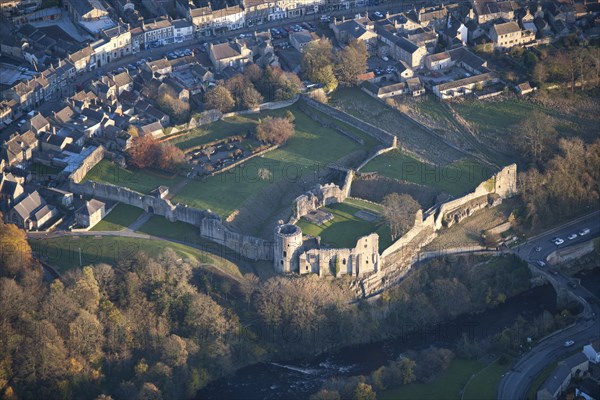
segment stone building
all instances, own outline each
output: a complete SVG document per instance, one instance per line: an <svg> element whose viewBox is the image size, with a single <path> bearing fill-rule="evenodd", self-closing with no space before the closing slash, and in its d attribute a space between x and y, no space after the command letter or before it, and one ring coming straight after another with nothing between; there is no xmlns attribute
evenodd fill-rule
<svg viewBox="0 0 600 400"><path fill-rule="evenodd" d="M302 249L303 239L301 229L295 225L289 224L284 224L275 228L274 239L274 264L275 270L281 273L299 272L299 254Z"/></svg>

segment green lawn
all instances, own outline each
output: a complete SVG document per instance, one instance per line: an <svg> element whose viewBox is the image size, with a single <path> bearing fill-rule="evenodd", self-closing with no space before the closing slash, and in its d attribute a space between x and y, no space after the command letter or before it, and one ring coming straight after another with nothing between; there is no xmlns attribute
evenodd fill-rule
<svg viewBox="0 0 600 400"><path fill-rule="evenodd" d="M392 400L425 400L429 399L436 400L442 399L446 400L455 399L461 399L460 392L471 376L486 366L478 361L459 359L454 359L447 370L440 374L433 382L428 384L418 383L413 383L399 388L378 393L377 398L380 400L384 400L388 399Z"/></svg>
<svg viewBox="0 0 600 400"><path fill-rule="evenodd" d="M464 398L466 400L495 400L497 395L497 389L503 374L511 367L512 360L501 366L496 362L481 370L469 383L465 389Z"/></svg>
<svg viewBox="0 0 600 400"><path fill-rule="evenodd" d="M180 221L172 222L161 216L152 216L139 230L139 232L163 238L189 243L200 246L204 249L209 250L213 253L228 255L236 257L241 257L232 250L202 237L201 236L198 228L190 224ZM235 268L243 274L256 271L251 269L247 263L239 263ZM272 268L272 262L267 261Z"/></svg>
<svg viewBox="0 0 600 400"><path fill-rule="evenodd" d="M530 115L535 108L540 108L535 106L530 102L513 99L492 102L468 101L453 104L452 107L456 109L462 117L471 122L481 129L491 131L501 131L505 132L506 128L519 122Z"/></svg>
<svg viewBox="0 0 600 400"><path fill-rule="evenodd" d="M309 222L303 218L298 222L298 226L302 229L303 233L313 236L320 236L323 243L336 248L353 248L356 244L358 238L374 232L378 233L379 237L379 248L381 252L392 243L389 229L382 219L375 222L371 222L358 218L354 214L360 210L374 211L378 213L382 211L380 206L354 199L348 199L343 203L335 204L322 208L326 211L330 212L334 215L334 219L321 225L316 225Z"/></svg>
<svg viewBox="0 0 600 400"><path fill-rule="evenodd" d="M199 229L192 225L180 221L172 222L161 216L154 215L145 224L140 227L139 232L149 234L155 236L168 238L193 243L200 243Z"/></svg>
<svg viewBox="0 0 600 400"><path fill-rule="evenodd" d="M85 179L100 182L113 184L126 187L144 194L148 194L152 190L161 185L172 187L179 183L183 178L176 176L170 176L153 171L147 170L129 169L125 169L107 160L103 160L85 175Z"/></svg>
<svg viewBox="0 0 600 400"><path fill-rule="evenodd" d="M193 181L188 184L174 197L173 201L187 204L194 207L212 210L225 218L239 207L246 199L263 189L272 182L286 180L290 182L314 182L316 173L325 169L327 165L357 150L370 150L368 143L362 146L332 129L323 127L295 107L290 108L295 115L296 135L280 148L248 161L242 165L224 173L215 176ZM260 169L269 171L271 178L263 179L259 178L258 173ZM287 109L272 111L271 115L282 115Z"/></svg>
<svg viewBox="0 0 600 400"><path fill-rule="evenodd" d="M283 116L289 109L295 116L296 134L285 145L260 157L256 157L231 170L215 176L191 181L172 199L174 203L178 202L202 209L209 209L226 218L252 195L264 189L273 182L285 180L290 182L307 183L315 182L315 175L325 170L328 165L347 155L360 150L368 151L377 143L357 130L352 132L364 138L365 144L361 145L332 129L324 128L296 107L294 106L258 115L240 116L217 122L199 130L190 137L186 135L173 140L178 146L187 148L219 138L241 133L253 126L260 117L266 115ZM114 184L127 187L145 194L161 185L173 187L184 178L167 176L151 171L143 170L123 169L108 161L103 160L87 174L86 179ZM269 171L270 177L260 179L258 173L259 169Z"/></svg>
<svg viewBox="0 0 600 400"><path fill-rule="evenodd" d="M93 227L90 231L118 231L127 227L133 223L144 211L141 209L130 205L119 203L105 218Z"/></svg>
<svg viewBox="0 0 600 400"><path fill-rule="evenodd" d="M495 172L473 161L467 160L460 160L445 166L429 165L410 157L398 150L394 150L377 157L366 165L360 172L375 172L388 177L433 187L456 196L462 195L472 190L489 177Z"/></svg>
<svg viewBox="0 0 600 400"><path fill-rule="evenodd" d="M159 256L165 249L170 248L174 250L183 257L196 259L203 264L213 265L220 270L235 277L240 277L241 273L238 267L231 262L215 255L187 246L176 243L158 240L104 236L67 236L48 239L29 240L32 250L45 261L63 273L70 269L80 267L79 252L81 248L81 266L102 263L114 265L121 261L134 260L140 250L155 258Z"/></svg>

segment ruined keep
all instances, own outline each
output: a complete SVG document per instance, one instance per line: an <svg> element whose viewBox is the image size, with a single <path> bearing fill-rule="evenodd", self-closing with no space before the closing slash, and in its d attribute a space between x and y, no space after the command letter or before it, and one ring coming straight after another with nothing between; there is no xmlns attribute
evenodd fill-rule
<svg viewBox="0 0 600 400"><path fill-rule="evenodd" d="M302 231L298 226L290 224L276 226L274 234L274 254L273 254L275 270L280 273L299 272L299 252L301 251L303 242Z"/></svg>
<svg viewBox="0 0 600 400"><path fill-rule="evenodd" d="M316 273L320 276L331 275L337 276L346 275L356 276L357 277L378 271L380 267L379 242L379 235L373 232L372 234L358 238L355 248L313 249L308 249L300 253L299 260L300 274Z"/></svg>

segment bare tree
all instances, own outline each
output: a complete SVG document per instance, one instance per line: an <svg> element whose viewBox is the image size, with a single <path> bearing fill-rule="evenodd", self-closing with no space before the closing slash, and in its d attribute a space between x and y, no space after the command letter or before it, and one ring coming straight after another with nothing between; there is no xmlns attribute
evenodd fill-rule
<svg viewBox="0 0 600 400"><path fill-rule="evenodd" d="M383 215L387 222L390 228L392 240L396 240L398 238L413 226L416 214L420 207L418 202L408 194L392 193L384 197L383 204Z"/></svg>

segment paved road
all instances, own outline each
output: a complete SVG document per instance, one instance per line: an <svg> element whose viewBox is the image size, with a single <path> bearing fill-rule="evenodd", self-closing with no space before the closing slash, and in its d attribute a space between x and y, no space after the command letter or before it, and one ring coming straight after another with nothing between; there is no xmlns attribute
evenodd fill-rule
<svg viewBox="0 0 600 400"><path fill-rule="evenodd" d="M502 379L498 388L498 399L505 400L525 399L527 393L533 382L543 369L555 362L565 358L573 351L573 347L581 347L600 337L600 308L598 294L591 293L579 285L573 288L567 285L574 280L560 274L550 277L573 293L584 306L584 310L580 318L571 327L550 336L543 340L534 348L524 355ZM531 239L526 243L514 249L518 255L545 273L549 274L546 269L535 264L539 260L545 260L548 255L556 249L576 244L600 235L600 212L595 212L541 234ZM578 232L584 228L590 228L590 233L572 240L566 239L569 234ZM560 237L566 242L558 247L550 241L555 237ZM564 343L568 340L572 340L576 343L571 347L565 347ZM536 247L541 248L537 252Z"/></svg>

